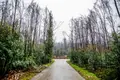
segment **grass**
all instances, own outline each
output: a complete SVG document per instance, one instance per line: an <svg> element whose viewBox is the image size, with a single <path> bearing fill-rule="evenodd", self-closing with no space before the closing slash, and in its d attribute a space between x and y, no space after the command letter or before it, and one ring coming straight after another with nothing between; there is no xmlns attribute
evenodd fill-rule
<svg viewBox="0 0 120 80"><path fill-rule="evenodd" d="M45 64L39 67L35 70L24 72L22 76L21 76L19 80L29 80L42 71L48 67L55 62L54 61L53 59L52 62Z"/></svg>
<svg viewBox="0 0 120 80"><path fill-rule="evenodd" d="M95 74L88 71L83 68L80 67L74 64L73 64L69 61L67 61L69 64L70 65L80 74L81 74L81 77L82 75L85 79L86 80L100 80Z"/></svg>

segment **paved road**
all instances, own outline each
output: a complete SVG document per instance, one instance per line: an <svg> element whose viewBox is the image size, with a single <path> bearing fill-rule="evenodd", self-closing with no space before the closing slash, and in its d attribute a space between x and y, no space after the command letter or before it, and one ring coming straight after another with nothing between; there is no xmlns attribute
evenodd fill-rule
<svg viewBox="0 0 120 80"><path fill-rule="evenodd" d="M54 63L48 68L43 71L31 79L34 80L85 80L82 76L81 78L81 74L80 76L79 73L74 70L66 61L65 59L56 59Z"/></svg>

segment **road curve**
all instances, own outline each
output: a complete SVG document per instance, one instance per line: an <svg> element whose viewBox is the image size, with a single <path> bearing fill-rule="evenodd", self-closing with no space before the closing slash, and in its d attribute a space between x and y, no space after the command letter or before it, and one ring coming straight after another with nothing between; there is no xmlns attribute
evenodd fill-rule
<svg viewBox="0 0 120 80"><path fill-rule="evenodd" d="M86 80L80 75L79 74L79 73L74 70L66 61L66 59L55 59L55 62L48 68L44 70L40 73L31 79L32 80Z"/></svg>

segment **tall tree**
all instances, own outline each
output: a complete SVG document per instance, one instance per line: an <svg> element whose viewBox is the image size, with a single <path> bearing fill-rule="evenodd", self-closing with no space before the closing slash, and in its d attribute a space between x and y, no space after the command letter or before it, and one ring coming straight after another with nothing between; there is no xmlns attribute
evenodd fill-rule
<svg viewBox="0 0 120 80"><path fill-rule="evenodd" d="M49 14L49 26L47 32L47 38L45 42L45 58L46 62L45 63L51 62L53 51L53 17L51 11Z"/></svg>

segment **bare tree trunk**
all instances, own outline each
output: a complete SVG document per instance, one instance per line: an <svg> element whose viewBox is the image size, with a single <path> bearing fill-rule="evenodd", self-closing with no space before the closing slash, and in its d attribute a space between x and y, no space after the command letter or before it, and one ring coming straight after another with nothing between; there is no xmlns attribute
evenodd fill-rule
<svg viewBox="0 0 120 80"><path fill-rule="evenodd" d="M13 18L13 24L12 33L15 29L15 26L16 14L18 4L18 0L15 0L15 5Z"/></svg>
<svg viewBox="0 0 120 80"><path fill-rule="evenodd" d="M117 2L118 1L114 0L114 3L119 17L120 19L120 12L118 8Z"/></svg>

